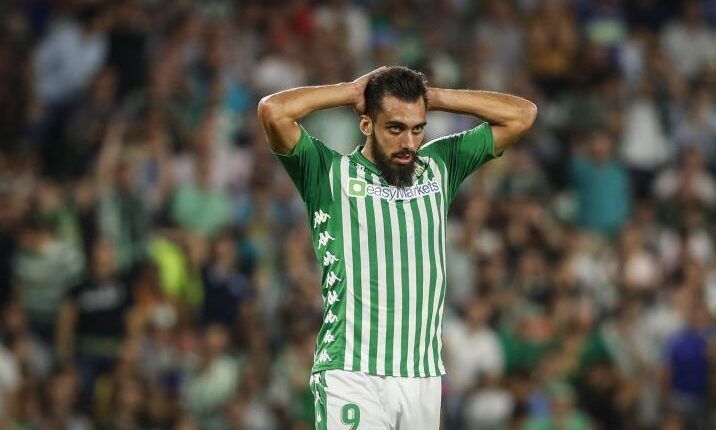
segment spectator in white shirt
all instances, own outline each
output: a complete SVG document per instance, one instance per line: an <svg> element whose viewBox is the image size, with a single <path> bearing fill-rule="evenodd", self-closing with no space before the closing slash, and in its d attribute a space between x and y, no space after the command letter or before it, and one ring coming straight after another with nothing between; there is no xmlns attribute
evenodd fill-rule
<svg viewBox="0 0 716 430"><path fill-rule="evenodd" d="M66 102L88 86L95 75L105 63L107 52L107 38L105 33L106 19L101 9L96 6L87 6L79 10L75 19L62 20L56 23L38 46L34 56L34 66L37 96L42 105L59 104Z"/></svg>

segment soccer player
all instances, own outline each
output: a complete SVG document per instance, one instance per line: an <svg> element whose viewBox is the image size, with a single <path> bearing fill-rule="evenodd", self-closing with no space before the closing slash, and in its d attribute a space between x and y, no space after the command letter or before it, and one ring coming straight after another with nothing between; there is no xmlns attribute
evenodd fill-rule
<svg viewBox="0 0 716 430"><path fill-rule="evenodd" d="M484 163L501 154L532 126L538 112L534 104L524 99L506 94L481 91L428 88L424 75L406 67L382 67L349 83L289 89L263 98L258 107L258 115L270 147L295 184L307 208L314 250L322 269L323 323L318 335L310 385L315 398L317 429L396 429L401 430L438 429L440 424L441 375L446 374L441 356L441 332L445 291L445 239L446 215L462 181ZM297 123L315 110L351 104L360 115L359 129L366 136L365 143L347 156L331 150ZM473 115L485 121L475 128L423 144L426 111L437 110Z"/></svg>

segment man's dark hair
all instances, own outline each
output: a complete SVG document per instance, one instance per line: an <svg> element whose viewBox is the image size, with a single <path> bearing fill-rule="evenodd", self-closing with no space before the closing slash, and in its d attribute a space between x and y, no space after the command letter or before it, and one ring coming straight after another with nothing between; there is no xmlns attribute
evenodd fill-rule
<svg viewBox="0 0 716 430"><path fill-rule="evenodd" d="M422 97L423 100L427 107L427 79L423 73L401 66L392 66L384 70L376 73L369 78L364 91L365 106L366 110L365 114L371 118L375 119L382 106L382 100L387 95L393 96L405 102L413 102Z"/></svg>

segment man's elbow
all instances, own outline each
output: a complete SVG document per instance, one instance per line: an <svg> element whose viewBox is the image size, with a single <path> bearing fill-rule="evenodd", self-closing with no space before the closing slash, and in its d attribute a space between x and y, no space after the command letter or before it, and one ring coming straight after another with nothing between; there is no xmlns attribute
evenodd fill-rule
<svg viewBox="0 0 716 430"><path fill-rule="evenodd" d="M520 135L526 133L530 129L531 129L538 116L538 109L536 105L530 101L526 101L524 105L521 110L516 126L518 130Z"/></svg>
<svg viewBox="0 0 716 430"><path fill-rule="evenodd" d="M281 107L276 101L272 99L272 96L264 96L260 101L257 108L257 114L259 119L263 124L267 124L278 121L281 116Z"/></svg>
<svg viewBox="0 0 716 430"><path fill-rule="evenodd" d="M496 149L499 154L510 146L515 143L525 134L530 130L536 120L538 113L537 107L533 102L525 101L518 109L517 113L513 119L505 123L500 127L496 129L493 128L493 133L497 133L496 144Z"/></svg>

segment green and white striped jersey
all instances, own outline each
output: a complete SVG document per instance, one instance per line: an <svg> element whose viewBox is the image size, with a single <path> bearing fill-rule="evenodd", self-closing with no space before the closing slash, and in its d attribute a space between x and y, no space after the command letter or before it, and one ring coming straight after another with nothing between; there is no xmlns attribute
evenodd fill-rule
<svg viewBox="0 0 716 430"><path fill-rule="evenodd" d="M277 155L298 189L307 207L314 250L322 268L323 322L317 340L313 372L338 369L364 372L368 374L409 377L437 376L445 373L442 357L441 331L445 290L445 232L447 211L462 181L479 166L495 157L491 128L486 122L472 129L426 143L418 151L413 187L399 188L386 183L376 166L362 155L360 146L351 154L343 156L330 149L303 129L297 145L290 155Z"/></svg>

